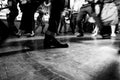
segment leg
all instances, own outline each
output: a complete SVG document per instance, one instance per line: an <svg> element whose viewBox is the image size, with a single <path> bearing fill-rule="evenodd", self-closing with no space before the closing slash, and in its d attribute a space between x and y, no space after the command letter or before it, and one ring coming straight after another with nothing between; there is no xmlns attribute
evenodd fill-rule
<svg viewBox="0 0 120 80"><path fill-rule="evenodd" d="M57 33L57 31L60 19L61 13L62 12L64 8L65 0L52 0L51 3L51 12L49 21L49 25L48 29L45 34L44 44L44 48L55 48L53 47L57 48L55 47L59 48L63 48L68 47L68 44L62 44L55 39L55 33Z"/></svg>
<svg viewBox="0 0 120 80"><path fill-rule="evenodd" d="M79 31L79 35L76 37L80 37L84 36L83 33L83 27L82 22L86 16L87 14L86 10L88 9L86 8L81 8L79 14L78 12L77 21L77 27L79 28L78 33Z"/></svg>
<svg viewBox="0 0 120 80"><path fill-rule="evenodd" d="M64 16L62 16L60 20L60 27L58 32L61 33L61 32L63 25Z"/></svg>
<svg viewBox="0 0 120 80"><path fill-rule="evenodd" d="M18 10L15 8L16 9L12 8L14 9L10 9L10 13L7 15L7 19L8 27L10 31L11 36L12 35L17 35L15 34L19 31L18 30L14 23L15 19L16 18L18 14Z"/></svg>
<svg viewBox="0 0 120 80"><path fill-rule="evenodd" d="M75 33L76 21L77 14L71 14L70 22L70 26L73 34Z"/></svg>
<svg viewBox="0 0 120 80"><path fill-rule="evenodd" d="M66 35L67 31L67 25L65 21L64 21L63 25L64 23L63 27L64 25L64 32Z"/></svg>
<svg viewBox="0 0 120 80"><path fill-rule="evenodd" d="M46 23L41 20L41 25L42 29L41 32L43 35L44 32L45 24Z"/></svg>
<svg viewBox="0 0 120 80"><path fill-rule="evenodd" d="M114 37L116 36L115 32L116 26L117 25L111 25L111 36Z"/></svg>
<svg viewBox="0 0 120 80"><path fill-rule="evenodd" d="M62 22L64 29L64 33L67 33L67 27L66 29L67 25L66 27L65 16L62 21Z"/></svg>
<svg viewBox="0 0 120 80"><path fill-rule="evenodd" d="M26 35L28 32L28 36L34 36L32 33L35 27L34 13L35 13L39 5L45 1L46 0L39 0L35 1L37 0L32 0L31 3L21 4L21 6L20 7L23 13L21 22L20 29L25 31Z"/></svg>
<svg viewBox="0 0 120 80"><path fill-rule="evenodd" d="M95 25L95 28L94 28L92 36L96 36L98 34L99 28L98 29L97 25Z"/></svg>
<svg viewBox="0 0 120 80"><path fill-rule="evenodd" d="M17 36L16 32L17 34L18 32L18 30L14 23L15 20L18 15L18 11L17 4L18 2L15 0L9 0L7 1L9 8L10 12L11 13L7 14L7 21L10 34L10 35Z"/></svg>

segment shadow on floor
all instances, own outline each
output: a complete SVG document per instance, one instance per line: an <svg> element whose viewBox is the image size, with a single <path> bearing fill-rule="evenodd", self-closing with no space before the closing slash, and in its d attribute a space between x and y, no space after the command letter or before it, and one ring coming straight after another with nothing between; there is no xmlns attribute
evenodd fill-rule
<svg viewBox="0 0 120 80"><path fill-rule="evenodd" d="M120 79L119 75L120 77L118 67L119 67L119 63L118 62L114 62L112 63L107 67L108 68L98 73L99 74L95 77L93 77L95 78L90 80L120 80Z"/></svg>

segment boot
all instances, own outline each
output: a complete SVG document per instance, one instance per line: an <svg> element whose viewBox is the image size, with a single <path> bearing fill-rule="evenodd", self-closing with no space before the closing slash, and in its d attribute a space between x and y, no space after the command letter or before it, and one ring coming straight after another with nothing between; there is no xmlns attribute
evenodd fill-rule
<svg viewBox="0 0 120 80"><path fill-rule="evenodd" d="M66 44L63 44L56 40L55 37L54 37L50 35L45 34L44 45L45 50L46 49L53 48L67 48L68 46L68 44L64 43Z"/></svg>

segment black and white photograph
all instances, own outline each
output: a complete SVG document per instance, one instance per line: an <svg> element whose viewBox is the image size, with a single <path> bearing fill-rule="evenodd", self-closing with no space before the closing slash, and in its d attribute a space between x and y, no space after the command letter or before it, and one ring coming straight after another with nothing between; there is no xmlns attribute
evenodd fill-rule
<svg viewBox="0 0 120 80"><path fill-rule="evenodd" d="M0 0L0 80L120 80L120 0Z"/></svg>

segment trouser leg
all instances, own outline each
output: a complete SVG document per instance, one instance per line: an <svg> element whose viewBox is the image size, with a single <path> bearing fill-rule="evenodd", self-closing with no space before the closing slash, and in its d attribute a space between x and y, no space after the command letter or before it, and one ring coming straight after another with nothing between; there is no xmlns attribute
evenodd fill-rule
<svg viewBox="0 0 120 80"><path fill-rule="evenodd" d="M82 8L78 14L77 19L77 23L78 31L81 35L82 37L83 35L83 29L82 22L86 16L87 14L86 9L84 8Z"/></svg>
<svg viewBox="0 0 120 80"><path fill-rule="evenodd" d="M18 31L17 27L15 26L15 22L14 24L16 18L18 14L18 10L14 10L16 11L11 11L7 16L7 21L9 29L11 33L17 33Z"/></svg>
<svg viewBox="0 0 120 80"><path fill-rule="evenodd" d="M62 12L64 8L65 0L52 0L51 5L51 10L49 22L48 30L46 32L44 42L44 48L53 48L51 47L63 48L68 47L68 44L62 44L55 39L55 33L57 33L57 31L60 19L61 15L61 11Z"/></svg>
<svg viewBox="0 0 120 80"><path fill-rule="evenodd" d="M21 9L23 13L21 21L20 29L24 31L26 32L24 33L30 33L34 30L35 26L34 13L36 12L37 8L40 4L42 2L38 3L32 2L30 3L29 3L22 5L21 6L22 9Z"/></svg>
<svg viewBox="0 0 120 80"><path fill-rule="evenodd" d="M103 35L104 34L102 30L103 26L103 25L102 21L100 17L96 16L97 15L93 13L91 16L94 18L96 22L95 22L99 29L100 33L100 35Z"/></svg>
<svg viewBox="0 0 120 80"><path fill-rule="evenodd" d="M62 12L64 8L65 0L52 0L51 9L50 17L49 22L48 32L49 31L55 33L57 33L57 29L60 21L61 13Z"/></svg>
<svg viewBox="0 0 120 80"><path fill-rule="evenodd" d="M70 26L73 34L75 33L76 23L77 14L71 14L70 22Z"/></svg>

